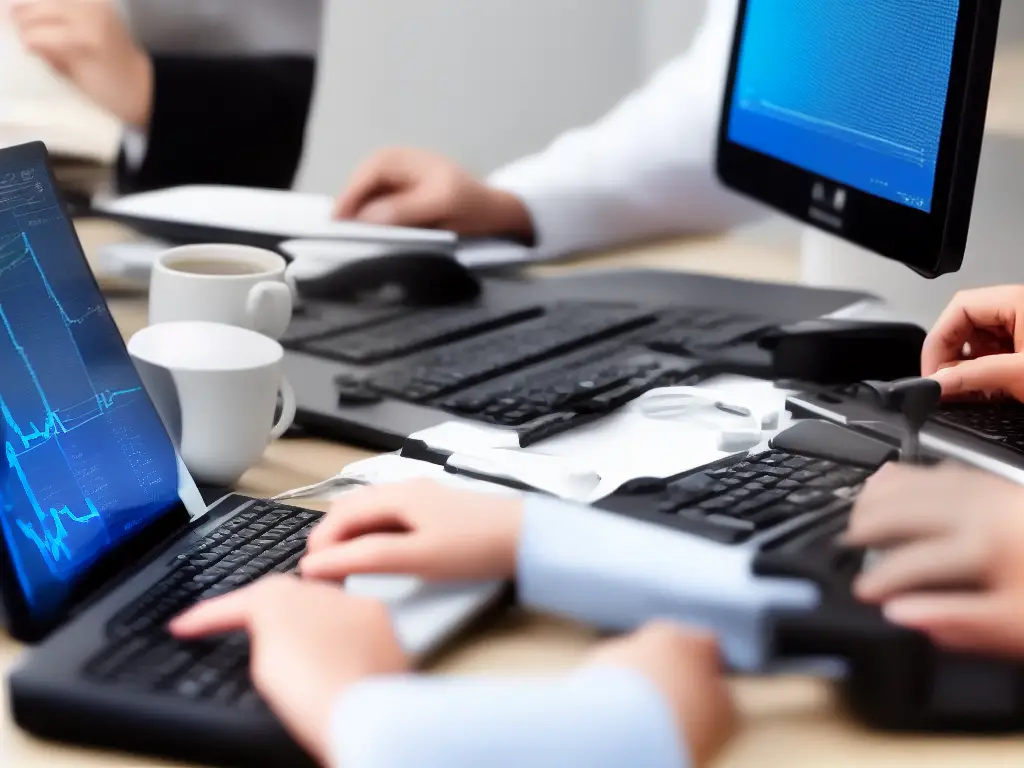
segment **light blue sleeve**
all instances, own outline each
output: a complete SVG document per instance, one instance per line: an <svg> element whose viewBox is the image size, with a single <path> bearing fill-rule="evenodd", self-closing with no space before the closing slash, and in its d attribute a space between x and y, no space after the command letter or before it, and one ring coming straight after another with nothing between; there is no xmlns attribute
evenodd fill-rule
<svg viewBox="0 0 1024 768"><path fill-rule="evenodd" d="M350 688L338 701L332 714L332 763L340 768L581 768L686 768L690 765L669 710L657 689L637 672L608 666L587 668L565 677L549 679L509 678L433 678L406 676L371 680Z"/></svg>
<svg viewBox="0 0 1024 768"><path fill-rule="evenodd" d="M810 583L757 577L752 573L753 552L746 548L728 546L606 512L536 496L527 497L517 562L519 599L525 606L573 618L606 630L627 631L656 619L672 620L712 631L719 639L728 666L741 671L768 671L766 618L770 609L813 609L819 600L818 589Z"/></svg>

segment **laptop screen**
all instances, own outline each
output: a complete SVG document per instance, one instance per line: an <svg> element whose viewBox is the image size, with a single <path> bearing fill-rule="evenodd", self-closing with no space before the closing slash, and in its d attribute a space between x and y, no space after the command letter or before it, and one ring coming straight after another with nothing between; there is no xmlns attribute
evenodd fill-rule
<svg viewBox="0 0 1024 768"><path fill-rule="evenodd" d="M43 147L39 143L0 151L0 449L0 521L8 560L32 615L45 616L61 610L91 567L180 504L177 455L158 414L147 395L55 193Z"/></svg>
<svg viewBox="0 0 1024 768"><path fill-rule="evenodd" d="M845 185L926 213L931 211L960 10L960 0L933 0L907 3L881 0L748 0L729 124L729 140Z"/></svg>

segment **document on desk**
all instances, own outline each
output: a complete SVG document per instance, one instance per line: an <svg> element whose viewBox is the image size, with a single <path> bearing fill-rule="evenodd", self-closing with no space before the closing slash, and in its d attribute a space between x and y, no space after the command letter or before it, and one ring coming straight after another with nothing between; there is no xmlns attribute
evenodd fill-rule
<svg viewBox="0 0 1024 768"><path fill-rule="evenodd" d="M454 453L469 468L492 468L495 474L533 484L540 489L577 502L591 503L605 497L630 480L646 477L670 477L725 458L735 452L721 449L721 431L713 425L696 420L662 420L650 418L631 405L601 420L552 438L525 449L516 449L517 437L511 430L454 420L411 436L437 450ZM776 388L773 383L739 376L723 376L714 378L695 388L706 392L708 397L739 404L762 417L773 414L778 425L762 434L762 444L791 424L791 416L785 411L786 390ZM548 466L513 460L499 468L501 452L554 459ZM596 484L586 480L587 472L597 478ZM564 476L559 478L559 461L564 465Z"/></svg>
<svg viewBox="0 0 1024 768"><path fill-rule="evenodd" d="M286 241L287 251L292 255L308 254L320 260L332 261L331 244L338 243L337 260L350 259L350 249L344 248L344 243L363 243L390 246L398 253L408 246L439 248L451 251L458 260L472 268L491 268L518 265L536 260L535 251L515 243L488 239L460 241L455 233L441 230L384 226L348 221L337 221L332 218L333 199L326 195L214 185L191 185L93 201L96 211L143 224L148 222L259 235Z"/></svg>
<svg viewBox="0 0 1024 768"><path fill-rule="evenodd" d="M178 187L95 201L94 206L99 212L130 219L231 231L295 240L356 240L360 241L429 244L455 244L456 236L451 232L436 230L384 226L336 220L332 217L333 200L330 196L286 191L217 185L187 185Z"/></svg>

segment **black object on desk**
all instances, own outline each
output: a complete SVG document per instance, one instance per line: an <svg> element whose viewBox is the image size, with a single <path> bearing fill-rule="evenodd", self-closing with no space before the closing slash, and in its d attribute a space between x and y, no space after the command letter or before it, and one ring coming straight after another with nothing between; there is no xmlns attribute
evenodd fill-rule
<svg viewBox="0 0 1024 768"><path fill-rule="evenodd" d="M841 522L799 529L765 547L755 560L754 569L757 575L773 578L792 578L814 582L821 592L821 604L813 613L774 612L768 620L773 659L839 658L845 662L848 671L840 685L841 697L857 718L874 728L893 731L960 733L1016 733L1024 730L1024 664L942 651L921 634L890 624L878 607L859 603L852 591L852 582L864 565L865 552L844 547L836 540L846 526Z"/></svg>
<svg viewBox="0 0 1024 768"><path fill-rule="evenodd" d="M481 282L470 269L464 266L450 254L428 249L392 253L374 257L347 261L314 277L296 280L296 287L302 296L317 299L325 299L342 302L353 302L370 295L377 295L390 289L396 289L397 302L409 307L454 305L477 300L482 290Z"/></svg>
<svg viewBox="0 0 1024 768"><path fill-rule="evenodd" d="M781 327L759 339L759 346L771 352L773 378L798 380L823 384L846 384L871 379L890 381L914 376L919 373L921 351L926 337L925 330L912 324L828 319L819 319Z"/></svg>

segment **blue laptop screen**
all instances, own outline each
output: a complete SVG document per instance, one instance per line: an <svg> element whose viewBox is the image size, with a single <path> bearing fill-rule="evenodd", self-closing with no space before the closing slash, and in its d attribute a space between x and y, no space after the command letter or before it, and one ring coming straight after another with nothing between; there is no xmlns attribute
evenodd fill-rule
<svg viewBox="0 0 1024 768"><path fill-rule="evenodd" d="M89 567L118 544L179 503L177 456L156 411L148 398L103 299L80 252L75 233L58 204L41 149L17 148L0 152L0 447L0 520L8 554L32 612L55 611Z"/></svg>
<svg viewBox="0 0 1024 768"><path fill-rule="evenodd" d="M937 162L945 113L960 4L958 0L929 0L925 2L896 2L881 0L749 0L727 133L731 141L834 181L928 213L932 206Z"/></svg>

